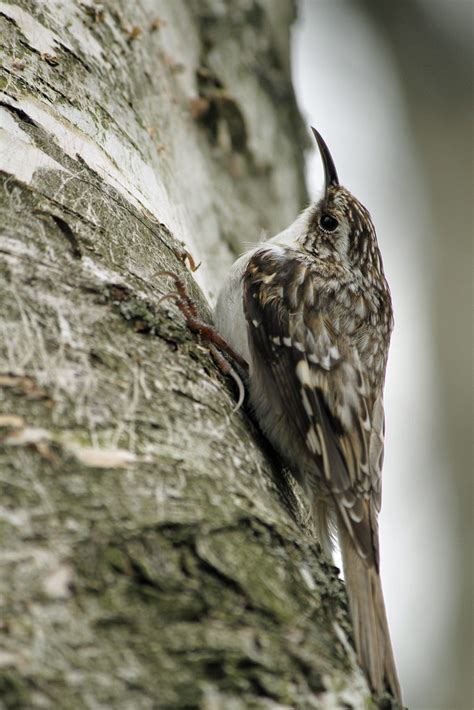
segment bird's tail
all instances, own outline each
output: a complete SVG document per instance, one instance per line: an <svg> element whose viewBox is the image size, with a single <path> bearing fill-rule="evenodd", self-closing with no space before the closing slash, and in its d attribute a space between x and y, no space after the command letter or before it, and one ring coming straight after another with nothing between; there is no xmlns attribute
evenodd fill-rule
<svg viewBox="0 0 474 710"><path fill-rule="evenodd" d="M353 624L356 650L359 662L362 667L375 694L381 696L387 689L403 709L401 692L390 637L383 596L380 576L374 565L369 565L360 557L350 536L345 527L341 525L340 534L340 542L351 616Z"/></svg>

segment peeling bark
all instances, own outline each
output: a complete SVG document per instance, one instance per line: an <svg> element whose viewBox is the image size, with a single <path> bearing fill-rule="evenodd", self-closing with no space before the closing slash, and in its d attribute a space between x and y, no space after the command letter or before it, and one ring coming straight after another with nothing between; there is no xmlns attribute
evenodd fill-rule
<svg viewBox="0 0 474 710"><path fill-rule="evenodd" d="M0 105L1 236L0 361L1 561L0 692L4 708L368 708L369 694L350 647L344 590L335 570L322 559L295 484L280 467L245 410L231 416L235 395L172 305L158 302L171 285L156 273L164 269L181 272L204 317L211 317L205 296L212 298L235 254L264 230L274 233L291 221L306 199L302 170L305 136L290 84L288 50L293 3L201 1L76 3L69 0L0 2L0 31L3 39ZM182 244L202 265L193 276L186 268Z"/></svg>

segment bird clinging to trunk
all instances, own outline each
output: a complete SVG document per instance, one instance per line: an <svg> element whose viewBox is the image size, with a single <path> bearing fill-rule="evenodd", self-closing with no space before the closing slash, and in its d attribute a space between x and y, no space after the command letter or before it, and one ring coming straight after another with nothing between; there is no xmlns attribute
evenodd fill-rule
<svg viewBox="0 0 474 710"><path fill-rule="evenodd" d="M387 622L380 577L377 515L380 509L384 427L383 392L388 352L393 321L390 291L385 277L375 230L368 211L347 189L340 185L334 162L322 136L313 128L324 166L325 182L322 198L304 211L288 229L247 252L235 262L218 298L215 314L216 330L249 366L248 387L250 401L261 427L306 492L323 549L331 556L332 533L336 530L341 548L358 658L375 693L381 695L387 688L402 706L402 700Z"/></svg>

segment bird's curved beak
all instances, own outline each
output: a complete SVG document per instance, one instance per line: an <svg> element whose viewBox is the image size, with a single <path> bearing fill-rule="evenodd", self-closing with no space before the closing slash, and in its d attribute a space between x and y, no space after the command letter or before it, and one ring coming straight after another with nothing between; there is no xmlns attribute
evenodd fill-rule
<svg viewBox="0 0 474 710"><path fill-rule="evenodd" d="M339 186L339 180L333 159L325 142L320 133L313 127L311 127L318 146L324 167L325 179L325 184L324 191L326 195L330 186Z"/></svg>

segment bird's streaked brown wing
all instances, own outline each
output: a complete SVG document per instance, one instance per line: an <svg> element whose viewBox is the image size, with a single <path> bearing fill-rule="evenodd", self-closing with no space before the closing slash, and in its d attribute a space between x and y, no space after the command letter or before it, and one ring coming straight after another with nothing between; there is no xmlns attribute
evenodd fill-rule
<svg viewBox="0 0 474 710"><path fill-rule="evenodd" d="M250 260L243 278L244 309L247 321L250 346L256 366L267 368L283 409L292 420L308 457L316 463L315 471L319 472L320 480L332 494L347 528L361 556L378 567L378 558L375 510L378 506L380 487L380 471L371 470L371 440L374 436L369 409L370 400L357 349L339 334L333 318L333 305L327 295L318 291L314 270L301 255L291 249L270 249L258 250Z"/></svg>

